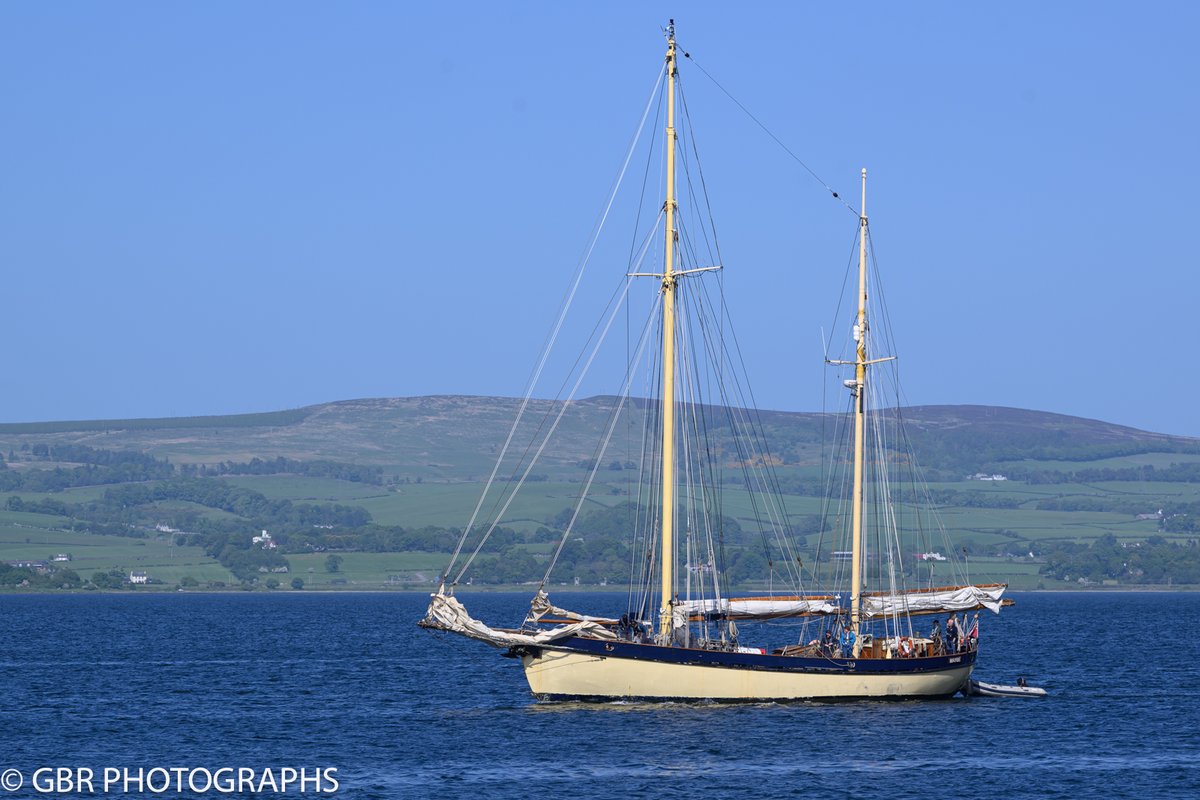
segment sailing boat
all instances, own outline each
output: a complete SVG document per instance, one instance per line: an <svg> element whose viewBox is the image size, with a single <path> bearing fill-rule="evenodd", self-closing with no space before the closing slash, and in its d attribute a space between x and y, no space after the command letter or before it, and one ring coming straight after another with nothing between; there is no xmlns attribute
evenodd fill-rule
<svg viewBox="0 0 1200 800"><path fill-rule="evenodd" d="M856 233L859 240L857 312L853 328L854 358L829 363L854 370L848 389L853 434L851 491L848 514L850 550L834 553L839 568L850 562L849 592L791 593L742 598L725 597L716 576L716 547L694 546L701 523L688 509L715 487L695 488L698 470L689 465L695 450L678 441L685 432L703 427L693 422L699 404L681 401L678 343L686 337L677 315L683 281L720 268L682 264L676 188L676 116L677 48L673 22L667 31L666 90L665 199L662 208L663 259L661 272L630 272L629 276L651 275L659 281L657 311L661 339L654 477L655 487L644 569L632 569L629 611L618 618L582 615L553 605L542 581L521 628L494 628L472 617L455 593L448 566L420 625L484 641L519 660L533 694L539 699L775 701L818 699L946 697L968 684L977 656L977 623L969 634L956 615L984 608L996 612L1006 603L1003 584L937 586L907 588L901 545L875 543L872 555L888 554L887 563L871 571L865 560L871 545L863 531L895 528L896 505L889 497L867 492L867 471L882 475L890 468L887 453L866 456L871 422L886 419L869 409L872 370L892 357L876 357L869 346L866 170ZM763 620L796 620L791 643L770 648L746 645L746 629ZM919 635L912 620L923 615L947 615L947 634ZM547 570L547 579L579 513L577 509ZM468 523L454 556L457 560L474 528ZM638 595L631 584L651 572L656 572Z"/></svg>

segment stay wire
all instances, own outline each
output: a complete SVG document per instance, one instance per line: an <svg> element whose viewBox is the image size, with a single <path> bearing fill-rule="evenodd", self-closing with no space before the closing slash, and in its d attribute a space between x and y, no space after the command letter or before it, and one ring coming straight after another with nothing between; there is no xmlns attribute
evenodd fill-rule
<svg viewBox="0 0 1200 800"><path fill-rule="evenodd" d="M715 225L715 220L699 154L695 134L695 126L690 116L690 110L686 100L681 77L678 84L680 100L686 122L687 137L691 142L691 150L696 164L702 195L704 200L712 235L712 243L709 249L711 257L715 253L716 263L721 264L721 256L719 242ZM692 184L685 159L684 167L688 180L690 194L695 198L694 188ZM705 240L708 246L707 230L704 230Z"/></svg>
<svg viewBox="0 0 1200 800"><path fill-rule="evenodd" d="M445 583L455 565L474 526L534 391L559 334L583 277L585 271L623 180L643 129L651 106L665 75L665 65L659 72L625 156L624 160L612 187L606 204L596 220L589 243L578 264L574 278L564 297L559 316L547 337L541 357L531 374L517 416L510 429L507 438L461 537L451 557L439 579L439 591L445 587Z"/></svg>
<svg viewBox="0 0 1200 800"><path fill-rule="evenodd" d="M553 421L518 481L509 494L507 500L453 580L453 585L458 585L492 534L499 526L503 516L508 510L529 477L538 460L552 438L568 409L573 405L576 395L600 349L623 303L623 295L628 292L631 282L627 276L620 285L624 287L621 297L610 300L609 306L613 310L599 335L568 396L559 406Z"/></svg>
<svg viewBox="0 0 1200 800"><path fill-rule="evenodd" d="M805 162L801 159L777 136L760 120L751 112L685 50L683 56L690 61L741 110L753 121L794 160L799 164L826 190L837 200L856 216L860 216L860 212L847 202Z"/></svg>

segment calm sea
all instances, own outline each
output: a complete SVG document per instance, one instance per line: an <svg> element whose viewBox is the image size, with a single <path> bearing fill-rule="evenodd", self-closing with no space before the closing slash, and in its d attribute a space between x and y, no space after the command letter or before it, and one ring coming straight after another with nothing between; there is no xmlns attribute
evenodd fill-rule
<svg viewBox="0 0 1200 800"><path fill-rule="evenodd" d="M38 767L88 767L96 771L95 797L235 797L243 793L125 791L118 782L103 793L102 769L203 768L336 769L339 798L488 798L569 797L1103 798L1200 797L1200 594L1026 594L1000 617L985 615L978 678L1005 684L1022 675L1051 692L1047 700L973 698L931 702L766 705L545 704L532 701L517 664L484 645L415 628L426 601L420 594L2 595L3 650L0 654L0 771L19 770L24 783L8 797L53 797L30 783ZM517 621L528 604L526 595L466 595L474 614L493 622ZM558 603L582 610L612 611L624 596L559 594ZM789 642L785 627L760 630L768 646Z"/></svg>

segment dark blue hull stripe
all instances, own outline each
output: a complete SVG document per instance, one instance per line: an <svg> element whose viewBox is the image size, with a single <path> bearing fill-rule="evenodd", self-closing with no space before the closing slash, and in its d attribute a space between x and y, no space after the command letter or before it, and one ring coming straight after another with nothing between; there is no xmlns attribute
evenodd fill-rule
<svg viewBox="0 0 1200 800"><path fill-rule="evenodd" d="M809 698L799 697L777 698L708 698L657 696L622 696L555 694L551 693L535 693L534 697L540 701L598 703L654 703L669 702L698 705L760 704L827 703L898 701L950 699L957 694L958 690L940 695L886 695L874 696L850 695L843 697L821 697Z"/></svg>
<svg viewBox="0 0 1200 800"><path fill-rule="evenodd" d="M973 651L925 658L851 659L789 656L715 651L576 637L570 637L539 648L517 648L530 650L539 649L584 653L601 657L640 660L664 663L697 665L721 668L811 673L816 674L846 674L879 675L933 673L959 669L974 664L977 654Z"/></svg>

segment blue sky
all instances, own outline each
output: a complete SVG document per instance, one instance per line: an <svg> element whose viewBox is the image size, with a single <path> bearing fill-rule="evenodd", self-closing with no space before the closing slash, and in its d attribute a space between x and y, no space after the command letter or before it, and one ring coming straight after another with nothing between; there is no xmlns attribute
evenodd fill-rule
<svg viewBox="0 0 1200 800"><path fill-rule="evenodd" d="M620 162L662 59L661 24L674 15L683 47L832 186L855 197L859 167L869 167L872 229L911 402L1009 405L1072 414L1173 433L1200 435L1193 313L1200 283L1191 236L1197 209L1197 10L1189 3L830 4L626 3L121 3L0 5L0 96L4 97L0 230L6 348L0 418L6 421L211 414L269 410L357 397L452 393L519 395ZM854 219L686 62L683 69L723 253L728 299L760 406L813 411L822 407L821 329L827 337L854 231ZM597 274L620 275L627 265L616 257L592 261ZM632 226L612 223L626 252Z"/></svg>

